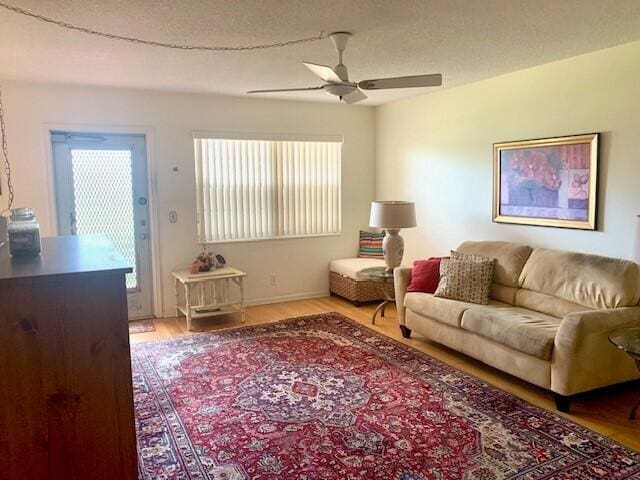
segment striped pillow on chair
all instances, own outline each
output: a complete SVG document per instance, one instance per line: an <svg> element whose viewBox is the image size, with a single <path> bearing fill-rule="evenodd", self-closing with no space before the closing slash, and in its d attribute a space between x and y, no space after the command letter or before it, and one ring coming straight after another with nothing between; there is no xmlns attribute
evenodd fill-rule
<svg viewBox="0 0 640 480"><path fill-rule="evenodd" d="M360 231L359 238L359 258L383 258L383 252L382 243L385 233L375 233L363 231Z"/></svg>

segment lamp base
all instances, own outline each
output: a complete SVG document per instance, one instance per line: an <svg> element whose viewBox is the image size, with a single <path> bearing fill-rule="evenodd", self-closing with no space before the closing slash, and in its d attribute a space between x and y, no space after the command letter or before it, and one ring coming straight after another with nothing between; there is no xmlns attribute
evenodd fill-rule
<svg viewBox="0 0 640 480"><path fill-rule="evenodd" d="M382 243L384 259L387 267L386 271L391 272L397 267L401 265L404 251L404 240L399 234L399 229L387 229Z"/></svg>

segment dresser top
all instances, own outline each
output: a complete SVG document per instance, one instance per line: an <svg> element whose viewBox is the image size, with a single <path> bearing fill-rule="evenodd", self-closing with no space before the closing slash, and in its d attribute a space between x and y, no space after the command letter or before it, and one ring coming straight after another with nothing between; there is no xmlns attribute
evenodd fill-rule
<svg viewBox="0 0 640 480"><path fill-rule="evenodd" d="M131 273L132 268L106 237L101 235L85 235L81 236L70 236L46 237L42 239L42 253L35 257L10 257L8 244L0 248L0 280L74 274L82 273L113 272Z"/></svg>

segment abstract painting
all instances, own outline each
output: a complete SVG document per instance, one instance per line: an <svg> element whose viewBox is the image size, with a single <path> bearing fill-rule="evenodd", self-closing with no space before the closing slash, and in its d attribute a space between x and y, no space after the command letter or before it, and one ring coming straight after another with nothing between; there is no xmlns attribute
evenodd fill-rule
<svg viewBox="0 0 640 480"><path fill-rule="evenodd" d="M494 144L494 192L493 213L495 222L596 230L598 156L598 142L599 134L591 134L523 141L499 143Z"/></svg>

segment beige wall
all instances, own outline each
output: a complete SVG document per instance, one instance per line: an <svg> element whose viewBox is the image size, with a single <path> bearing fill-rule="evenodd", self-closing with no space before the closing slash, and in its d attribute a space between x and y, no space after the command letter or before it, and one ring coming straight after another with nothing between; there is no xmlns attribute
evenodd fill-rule
<svg viewBox="0 0 640 480"><path fill-rule="evenodd" d="M152 180L157 190L159 264L165 314L173 313L173 290L169 274L173 268L186 266L199 251L196 235L194 160L192 130L244 132L319 134L339 134L344 136L342 180L343 223L341 236L228 244L221 244L213 249L225 256L231 264L247 271L247 298L257 302L324 294L328 293L328 263L331 259L354 255L357 251L357 231L367 223L369 206L374 190L374 110L369 107L356 107L325 103L293 102L218 96L72 86L2 83L16 195L15 206L35 207L44 235L56 234L49 150L45 132L49 124L64 128L64 124L102 126L104 131L112 130L131 131L148 130L152 134L148 145L156 177ZM179 222L173 225L167 221L170 210L178 211ZM276 275L276 286L270 285L270 275ZM0 201L3 206L7 196L1 196Z"/></svg>
<svg viewBox="0 0 640 480"><path fill-rule="evenodd" d="M341 105L132 90L3 82L10 153L13 160L17 204L35 207L45 234L55 234L55 213L46 132L47 125L87 125L126 131L150 131L149 150L156 175L152 180L157 190L159 265L164 313L172 313L173 299L169 271L189 263L198 250L196 239L192 130L343 135L343 232L341 236L219 245L218 249L231 263L248 271L248 298L257 302L327 293L327 264L330 259L353 255L357 247L357 231L367 223L370 200L376 195L379 199L411 199L417 202L419 228L403 231L407 244L406 260L443 253L465 239L507 239L537 245L628 257L633 245L635 215L640 212L640 43L634 43L375 108ZM602 131L600 232L588 232L491 223L492 175L491 148L493 142L588 132ZM179 222L171 225L166 217L171 209L179 212ZM276 286L270 286L269 276L276 275ZM376 156L376 171L371 167Z"/></svg>
<svg viewBox="0 0 640 480"><path fill-rule="evenodd" d="M632 254L636 214L640 214L640 41L570 59L411 99L388 104L378 108L376 119L377 174L376 197L380 199L407 199L416 201L418 228L403 231L407 243L405 261L436 254L443 254L466 239L502 239L555 248L576 250L627 258ZM602 131L600 178L600 231L594 232L497 224L492 223L492 146L494 142L536 138Z"/></svg>

